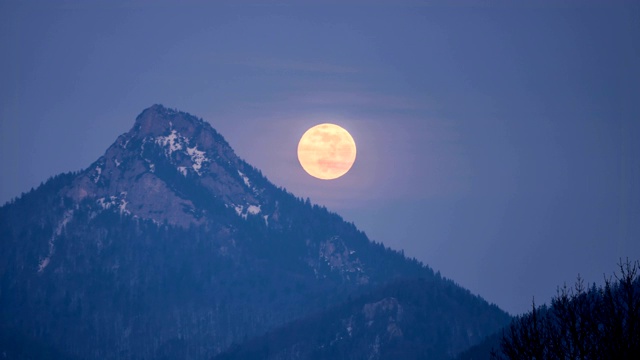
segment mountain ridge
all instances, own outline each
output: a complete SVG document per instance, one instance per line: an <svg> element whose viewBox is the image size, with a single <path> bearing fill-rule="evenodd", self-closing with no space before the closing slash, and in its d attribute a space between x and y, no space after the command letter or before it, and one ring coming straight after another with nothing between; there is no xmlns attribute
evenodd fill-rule
<svg viewBox="0 0 640 360"><path fill-rule="evenodd" d="M141 112L130 131L118 137L99 159L80 172L56 176L34 190L0 207L0 271L3 275L0 287L0 320L6 326L72 357L109 359L150 358L209 358L242 339L256 336L288 322L339 303L398 278L415 277L438 279L432 268L368 239L365 234L336 214L301 199L270 183L259 171L235 155L228 143L206 122L187 113L155 105ZM476 337L458 334L453 343L471 345ZM490 332L495 325L486 321L481 332ZM489 312L486 302L481 307Z"/></svg>
<svg viewBox="0 0 640 360"><path fill-rule="evenodd" d="M459 291L467 291L448 281L443 281L439 276L429 281L423 278L399 279L385 284L366 293L325 310L286 324L258 337L232 346L213 360L272 359L339 359L368 358L393 359L448 359L458 354L455 346L445 339L449 334L462 330L475 337L475 344L485 339L477 335L479 319L469 327L462 329L458 327L465 317L473 318L472 314L478 307L472 299L460 297ZM493 311L491 315L496 327L508 320L509 316L494 305L490 305Z"/></svg>

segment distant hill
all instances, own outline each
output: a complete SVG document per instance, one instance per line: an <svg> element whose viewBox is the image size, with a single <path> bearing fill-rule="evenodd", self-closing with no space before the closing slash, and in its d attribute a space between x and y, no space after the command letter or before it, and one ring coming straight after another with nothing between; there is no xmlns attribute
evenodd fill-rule
<svg viewBox="0 0 640 360"><path fill-rule="evenodd" d="M437 328L442 334L430 333L423 336L439 339L438 348L453 354L485 337L506 321L505 314L436 274L429 267L370 240L352 224L324 208L307 202L270 183L259 171L236 156L229 144L207 122L186 113L156 105L141 112L130 131L118 137L100 158L81 172L57 175L34 190L0 207L0 324L59 353L85 359L207 359L227 349L231 344L263 334L291 321L316 313L369 292L398 278L423 278L420 288L426 298L436 296L424 309L402 297L395 299L409 313L435 319L456 319L448 329L443 321ZM406 327L403 331L407 346L417 340ZM440 303L442 291L448 291L451 307ZM397 324L410 326L406 318Z"/></svg>
<svg viewBox="0 0 640 360"><path fill-rule="evenodd" d="M265 335L236 346L215 358L214 360L279 359L447 359L471 344L479 342L488 329L494 331L509 321L510 317L498 308L490 305L449 281L438 278L430 279L406 279L394 281L371 292L325 311L288 324Z"/></svg>

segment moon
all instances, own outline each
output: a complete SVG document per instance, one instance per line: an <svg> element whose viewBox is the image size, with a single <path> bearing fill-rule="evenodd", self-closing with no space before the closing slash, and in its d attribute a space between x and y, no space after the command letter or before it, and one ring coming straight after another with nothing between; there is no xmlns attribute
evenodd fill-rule
<svg viewBox="0 0 640 360"><path fill-rule="evenodd" d="M338 178L347 173L351 168L356 158L356 145L354 140L348 131L337 125L329 123L324 123L312 127L303 134L299 142L297 152L299 161L304 170L313 177L324 180L330 180Z"/></svg>

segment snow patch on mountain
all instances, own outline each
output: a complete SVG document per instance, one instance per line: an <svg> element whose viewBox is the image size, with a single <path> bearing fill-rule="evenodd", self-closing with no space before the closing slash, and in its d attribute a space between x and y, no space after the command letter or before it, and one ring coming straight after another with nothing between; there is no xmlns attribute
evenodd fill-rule
<svg viewBox="0 0 640 360"><path fill-rule="evenodd" d="M187 168L183 166L178 166L177 169L182 175L186 177L187 175Z"/></svg>
<svg viewBox="0 0 640 360"><path fill-rule="evenodd" d="M95 184L96 183L99 181L99 180L101 176L102 172L102 168L100 166L96 166L95 170L96 174L93 180Z"/></svg>
<svg viewBox="0 0 640 360"><path fill-rule="evenodd" d="M347 331L349 337L352 337L354 324L353 317L352 315L350 318L349 316L348 322L346 322L345 330Z"/></svg>
<svg viewBox="0 0 640 360"><path fill-rule="evenodd" d="M184 137L180 136L176 130L172 130L168 136L162 136L156 137L155 142L163 147L167 147L166 152L169 157L175 151L181 150L182 146L181 142L183 141Z"/></svg>
<svg viewBox="0 0 640 360"><path fill-rule="evenodd" d="M193 163L192 167L197 174L201 175L200 169L201 169L203 162L207 162L210 160L204 155L207 154L203 151L197 150L197 147L193 146L195 147L191 148L187 147L187 151L188 155L190 155L192 163Z"/></svg>
<svg viewBox="0 0 640 360"><path fill-rule="evenodd" d="M243 206L241 205L236 205L234 208L238 216L243 216ZM245 217L246 219L246 214Z"/></svg>
<svg viewBox="0 0 640 360"><path fill-rule="evenodd" d="M240 175L244 182L244 183L247 187L251 188L251 183L249 179L244 173L239 170L237 170L238 174Z"/></svg>
<svg viewBox="0 0 640 360"><path fill-rule="evenodd" d="M165 148L165 153L170 160L174 152L182 151L182 153L186 153L190 158L192 164L191 166L198 175L202 175L201 170L204 163L210 161L207 157L205 151L199 150L197 146L190 147L191 140L177 132L176 130L171 130L170 134L166 136L159 136L154 138L155 143ZM181 166L177 169L186 177L186 167ZM174 125L170 123L170 128Z"/></svg>
<svg viewBox="0 0 640 360"><path fill-rule="evenodd" d="M61 235L63 230L65 227L73 217L73 210L67 210L64 214L62 220L58 224L48 243L49 247L47 256L39 262L38 267L38 273L42 273L47 266L50 262L51 258L55 251L55 240Z"/></svg>
<svg viewBox="0 0 640 360"><path fill-rule="evenodd" d="M130 214L130 211L126 209L126 207L128 203L126 200L127 199L121 199L121 201L118 207L121 214Z"/></svg>
<svg viewBox="0 0 640 360"><path fill-rule="evenodd" d="M261 211L261 207L259 204L258 206L254 205L249 205L245 207L241 205L235 205L234 208L238 216L241 216L243 219L247 219L248 215L258 215ZM266 217L265 220L266 222Z"/></svg>
<svg viewBox="0 0 640 360"><path fill-rule="evenodd" d="M97 204L101 206L101 208L105 210L114 209L118 209L121 215L122 214L130 215L130 211L126 208L129 203L126 199L127 192L121 192L119 196L109 196L108 199L104 197L100 198L96 200Z"/></svg>
<svg viewBox="0 0 640 360"><path fill-rule="evenodd" d="M249 214L256 215L261 212L260 206L250 205L249 205L247 209L247 211Z"/></svg>

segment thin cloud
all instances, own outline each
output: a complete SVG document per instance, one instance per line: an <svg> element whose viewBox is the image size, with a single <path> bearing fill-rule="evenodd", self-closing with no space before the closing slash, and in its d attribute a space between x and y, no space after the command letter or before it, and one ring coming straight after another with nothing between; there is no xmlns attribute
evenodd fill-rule
<svg viewBox="0 0 640 360"><path fill-rule="evenodd" d="M294 92L287 92L271 94L269 98L256 101L247 101L243 102L243 109L252 109L255 111L282 111L286 109L290 110L307 111L311 108L318 107L337 110L335 109L354 107L358 108L360 113L368 113L372 111L419 111L433 109L432 102L429 98L412 96L412 97L387 94L354 90L356 91L319 91L298 93Z"/></svg>
<svg viewBox="0 0 640 360"><path fill-rule="evenodd" d="M312 62L296 61L276 59L258 59L256 60L241 60L231 61L230 64L239 65L263 69L270 70L303 72L327 74L351 74L360 73L362 69L346 66L321 62Z"/></svg>
<svg viewBox="0 0 640 360"><path fill-rule="evenodd" d="M312 105L365 106L376 108L381 108L399 110L412 110L423 109L427 107L423 101L419 101L410 98L399 96L367 92L359 92L331 91L329 92L317 92L299 95L291 98L288 100L297 103L308 104Z"/></svg>

